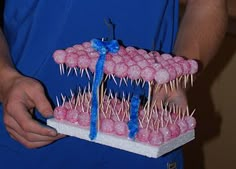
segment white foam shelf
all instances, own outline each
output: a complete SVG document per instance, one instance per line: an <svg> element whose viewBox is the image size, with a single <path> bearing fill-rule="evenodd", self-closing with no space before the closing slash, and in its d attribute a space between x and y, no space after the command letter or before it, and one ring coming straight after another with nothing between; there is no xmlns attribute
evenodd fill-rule
<svg viewBox="0 0 236 169"><path fill-rule="evenodd" d="M151 146L151 145L138 142L129 139L111 135L105 134L100 132L99 131L95 140L90 140L89 135L89 129L82 128L80 127L76 124L71 123L67 121L57 120L53 118L47 120L47 124L52 127L56 129L59 133L75 137L93 142L127 151L141 155L149 157L156 158L161 156L189 142L195 138L195 134L194 130L189 131L165 143L160 146Z"/></svg>

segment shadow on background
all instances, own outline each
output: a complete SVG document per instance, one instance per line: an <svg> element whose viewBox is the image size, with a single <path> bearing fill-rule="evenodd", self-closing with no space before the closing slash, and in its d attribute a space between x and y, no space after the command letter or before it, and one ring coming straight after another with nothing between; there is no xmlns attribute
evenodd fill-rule
<svg viewBox="0 0 236 169"><path fill-rule="evenodd" d="M0 3L0 25L2 28L3 20L3 10L4 4L4 0L1 0Z"/></svg>
<svg viewBox="0 0 236 169"><path fill-rule="evenodd" d="M231 60L236 50L235 46L236 42L236 35L227 34L217 55L212 61L204 72L198 78L195 83L194 87L189 90L188 96L189 104L192 110L197 107L197 113L194 114L197 120L196 139L190 143L184 146L185 164L185 169L205 169L205 160L204 153L203 149L207 143L215 139L220 136L221 130L222 118L220 112L216 112L214 104L212 100L211 91L212 86L217 78Z"/></svg>

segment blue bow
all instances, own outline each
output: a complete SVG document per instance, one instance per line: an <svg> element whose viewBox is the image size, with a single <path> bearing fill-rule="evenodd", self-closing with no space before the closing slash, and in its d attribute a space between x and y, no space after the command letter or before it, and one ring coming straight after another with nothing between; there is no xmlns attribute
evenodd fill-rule
<svg viewBox="0 0 236 169"><path fill-rule="evenodd" d="M93 39L91 42L91 46L97 51L99 52L100 56L96 64L95 75L94 81L92 87L92 102L90 124L90 134L89 136L91 140L95 139L97 135L97 125L99 106L99 100L98 96L99 91L99 87L101 83L103 76L104 72L103 71L105 61L106 53L109 52L114 53L118 52L119 48L119 45L117 41L116 40L108 41L102 41L97 39Z"/></svg>

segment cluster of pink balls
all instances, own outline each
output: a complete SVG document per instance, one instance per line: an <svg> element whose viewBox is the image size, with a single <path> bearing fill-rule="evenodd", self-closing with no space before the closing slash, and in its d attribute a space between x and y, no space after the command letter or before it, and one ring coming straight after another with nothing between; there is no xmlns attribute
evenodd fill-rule
<svg viewBox="0 0 236 169"><path fill-rule="evenodd" d="M141 49L137 49L131 46L127 47L120 46L120 50L116 53L106 53L106 60L104 66L104 74L115 76L121 78L128 78L132 80L142 80L148 82L155 81L159 84L164 84L182 76L195 74L198 70L198 63L194 60L189 60L179 56L173 56L169 54L161 54L156 51L147 52L146 50ZM60 72L64 73L65 66L68 71L74 70L76 74L78 69L88 71L95 72L95 68L97 61L99 57L99 53L92 48L90 42L83 42L85 43L75 45L64 50L56 50L53 55L55 62L60 65Z"/></svg>
<svg viewBox="0 0 236 169"><path fill-rule="evenodd" d="M194 117L188 113L180 112L182 111L176 112L171 111L167 112L167 110L163 109L159 110L156 106L148 112L146 108L140 108L139 113L139 130L136 136L136 141L155 146L159 146L168 141L177 137L182 134L194 129L196 125L196 121ZM121 100L114 97L105 96L102 101L102 104L100 105L99 124L99 132L117 136L125 138L128 138L129 130L127 125L130 118L129 115L129 102L123 99ZM54 110L54 117L58 120L64 120L77 125L83 128L90 128L90 116L91 94L87 93L75 98L77 99L73 98L69 101L63 101L62 105L58 105Z"/></svg>

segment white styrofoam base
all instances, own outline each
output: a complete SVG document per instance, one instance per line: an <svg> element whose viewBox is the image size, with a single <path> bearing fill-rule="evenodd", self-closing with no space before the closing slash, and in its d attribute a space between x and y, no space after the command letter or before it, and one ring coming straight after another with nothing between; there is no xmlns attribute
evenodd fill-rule
<svg viewBox="0 0 236 169"><path fill-rule="evenodd" d="M156 158L161 156L181 146L194 139L195 138L195 134L194 130L188 131L189 132L183 134L176 138L169 141L158 147L145 144L131 140L130 139L106 134L100 132L99 131L95 140L90 140L89 135L89 129L80 128L78 125L70 123L70 122L53 119L48 119L47 122L48 125L56 129L59 133L71 136L73 136L86 140L105 145L134 153L150 157Z"/></svg>

